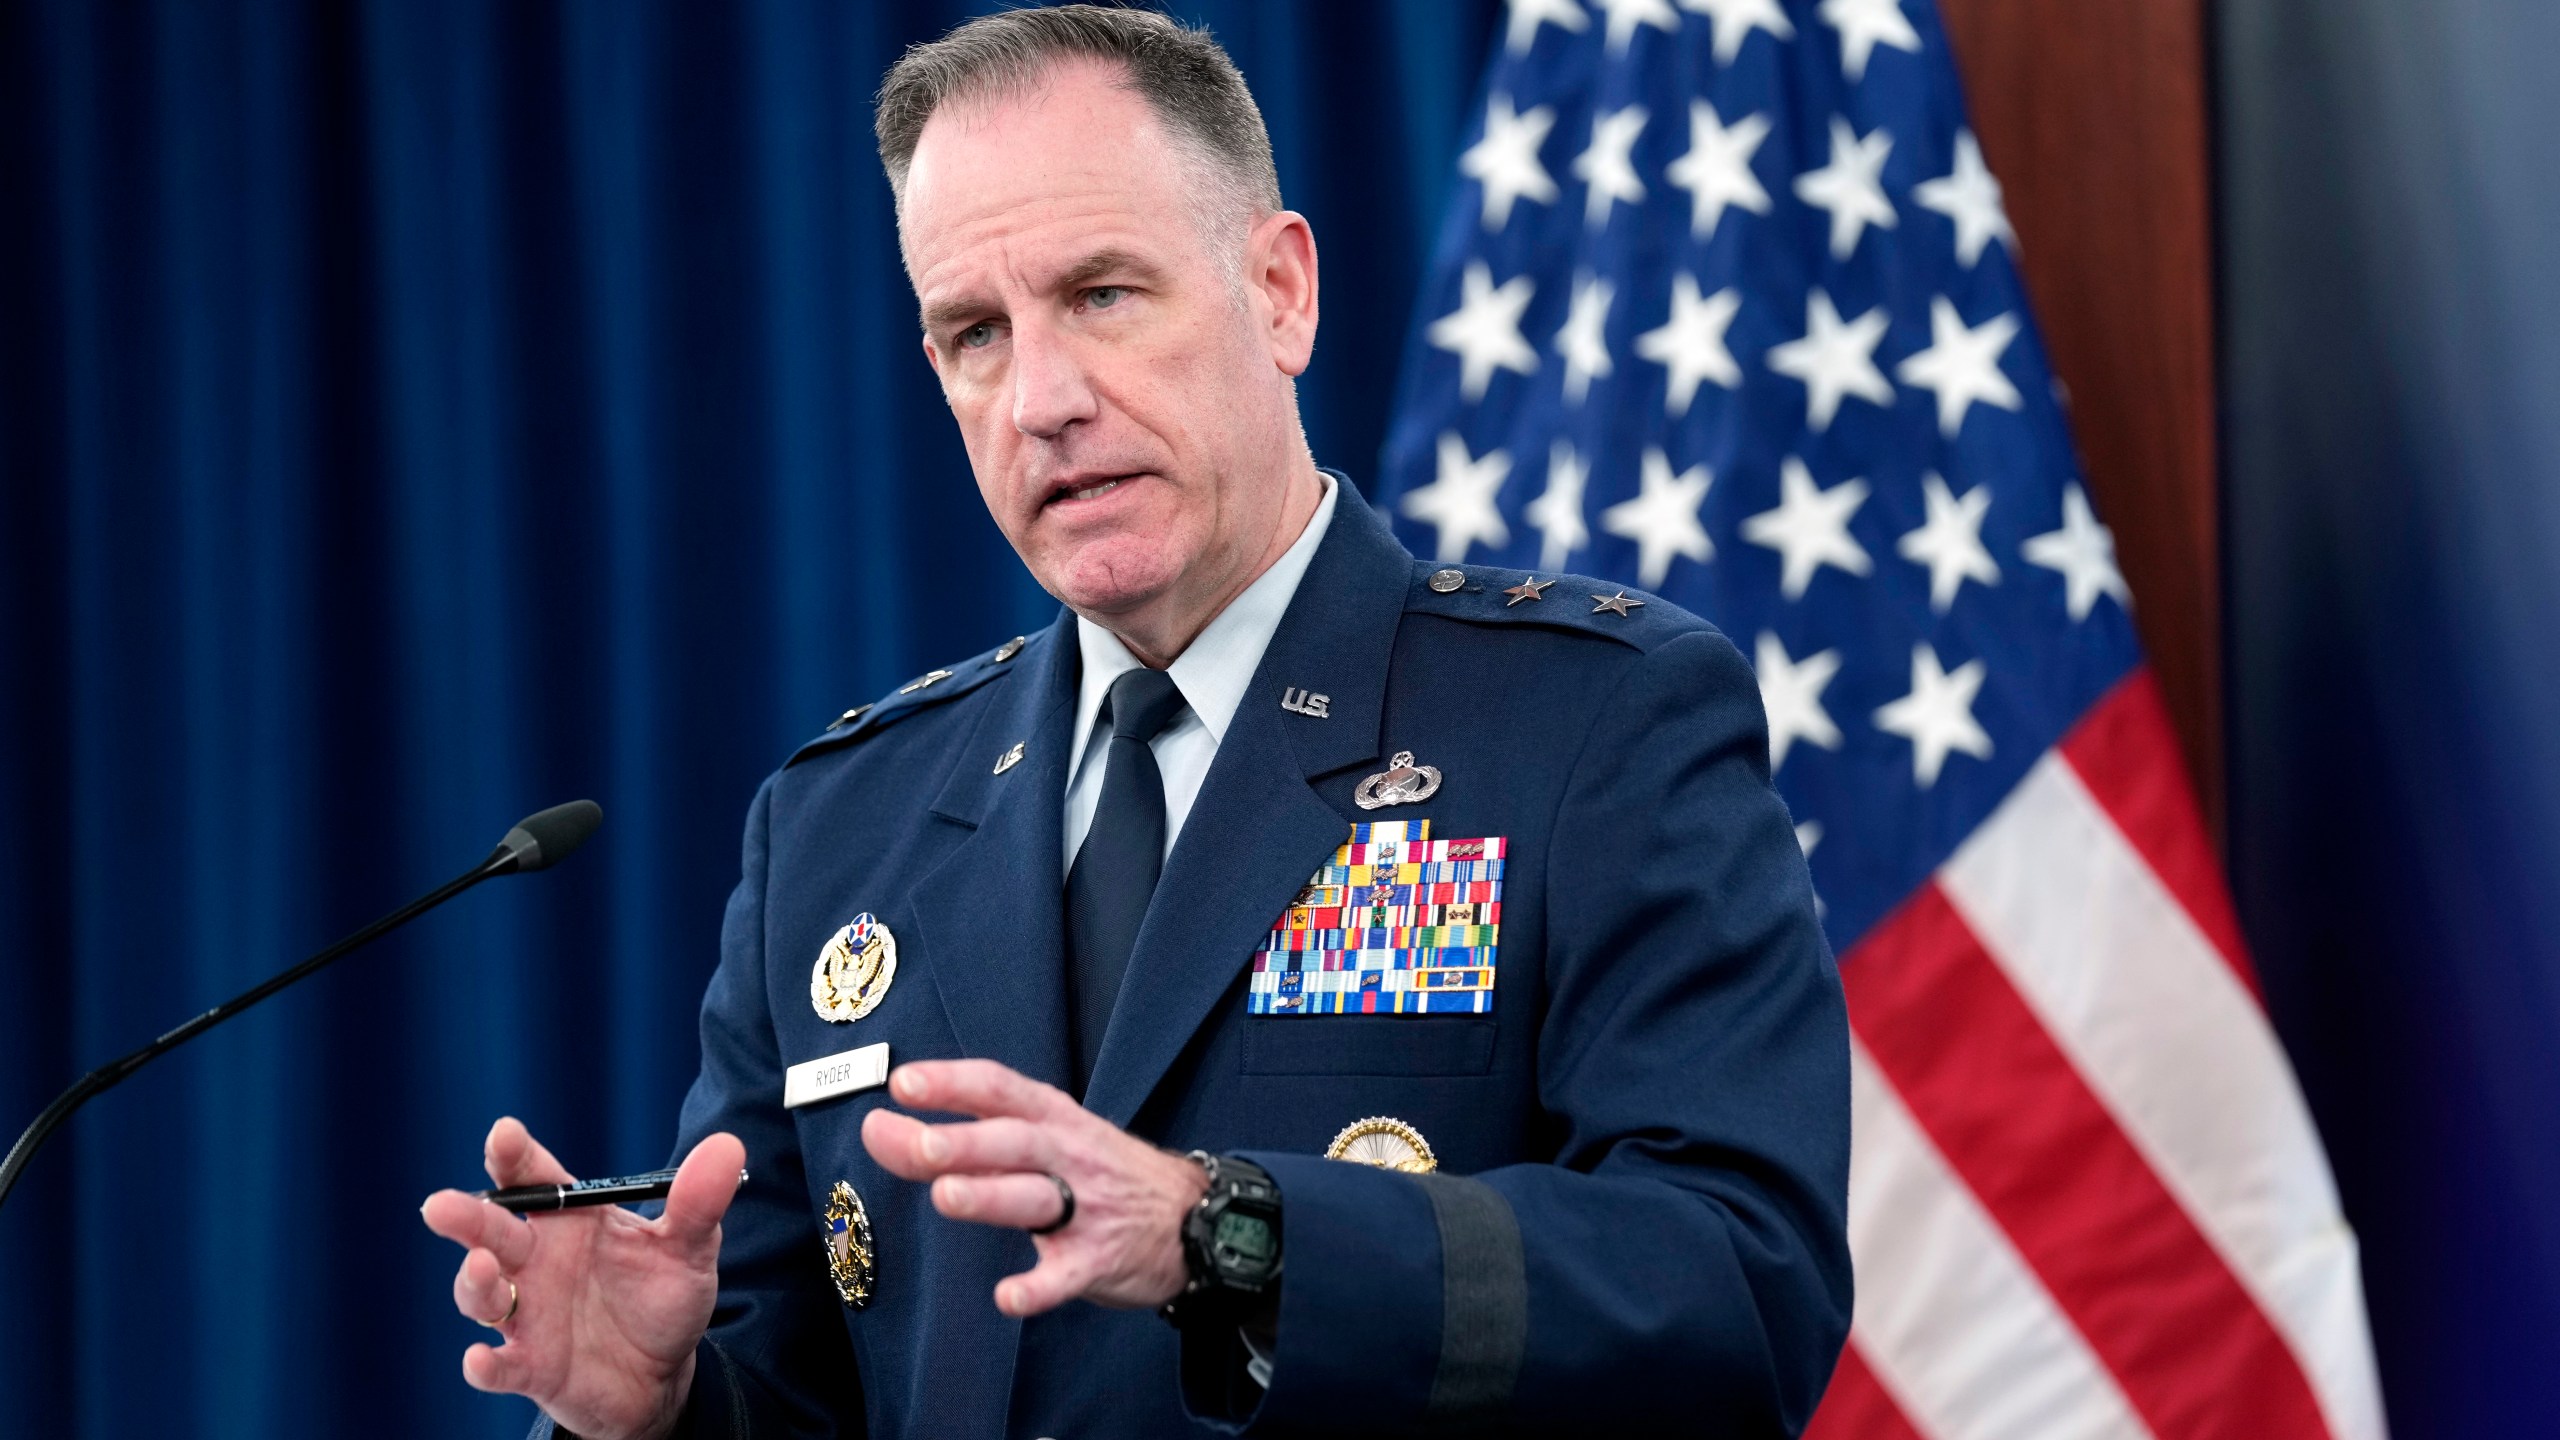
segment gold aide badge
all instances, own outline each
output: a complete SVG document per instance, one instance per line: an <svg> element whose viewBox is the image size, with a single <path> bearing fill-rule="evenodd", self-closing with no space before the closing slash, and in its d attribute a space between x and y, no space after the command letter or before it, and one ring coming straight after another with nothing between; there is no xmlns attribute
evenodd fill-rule
<svg viewBox="0 0 2560 1440"><path fill-rule="evenodd" d="M823 1218L823 1237L830 1277L844 1304L856 1310L866 1308L875 1295L876 1265L871 1227L864 1204L848 1182L835 1182Z"/></svg>
<svg viewBox="0 0 2560 1440"><path fill-rule="evenodd" d="M897 969L896 941L887 926L866 911L838 931L823 948L811 975L810 990L814 1010L823 1019L840 1024L858 1020L873 1012L889 990Z"/></svg>
<svg viewBox="0 0 2560 1440"><path fill-rule="evenodd" d="M1436 1155L1419 1131L1402 1121L1382 1116L1359 1119L1340 1131L1325 1151L1325 1158L1352 1162L1409 1174L1429 1173L1437 1169Z"/></svg>

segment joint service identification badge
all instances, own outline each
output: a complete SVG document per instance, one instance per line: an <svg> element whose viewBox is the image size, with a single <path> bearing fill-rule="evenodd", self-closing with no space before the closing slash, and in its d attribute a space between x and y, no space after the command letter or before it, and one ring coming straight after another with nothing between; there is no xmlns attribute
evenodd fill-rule
<svg viewBox="0 0 2560 1440"><path fill-rule="evenodd" d="M831 1280L845 1305L856 1310L866 1308L875 1294L876 1268L872 1229L863 1202L847 1181L835 1182L823 1218L823 1238Z"/></svg>
<svg viewBox="0 0 2560 1440"><path fill-rule="evenodd" d="M887 993L895 977L897 965L896 941L887 926L866 911L842 928L826 943L812 971L810 990L813 1007L820 1018L837 1023L855 1022L873 1012Z"/></svg>

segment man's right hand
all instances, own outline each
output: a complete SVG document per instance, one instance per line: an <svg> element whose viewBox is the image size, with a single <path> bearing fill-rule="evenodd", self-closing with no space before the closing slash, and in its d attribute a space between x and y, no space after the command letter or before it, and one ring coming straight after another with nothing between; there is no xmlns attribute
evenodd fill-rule
<svg viewBox="0 0 2560 1440"><path fill-rule="evenodd" d="M659 1220L646 1220L616 1205L564 1211L527 1219L459 1190L438 1191L421 1208L427 1227L467 1249L452 1292L460 1313L502 1332L504 1347L474 1344L463 1355L464 1377L476 1389L527 1395L563 1429L588 1440L665 1436L679 1419L693 1380L697 1344L707 1329L716 1299L721 1219L734 1194L745 1160L742 1142L725 1133L707 1136L683 1161ZM485 1145L486 1172L498 1187L571 1182L573 1177L512 1117L493 1125Z"/></svg>

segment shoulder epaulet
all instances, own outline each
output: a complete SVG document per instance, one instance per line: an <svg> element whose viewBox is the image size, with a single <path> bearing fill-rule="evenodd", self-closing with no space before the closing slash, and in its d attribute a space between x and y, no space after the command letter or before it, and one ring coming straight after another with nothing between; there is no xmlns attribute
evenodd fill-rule
<svg viewBox="0 0 2560 1440"><path fill-rule="evenodd" d="M953 701L1004 674L1029 643L1029 637L1018 636L991 650L944 668L931 669L878 700L849 709L828 724L820 734L798 748L784 764L786 769L814 756L845 747L924 710Z"/></svg>
<svg viewBox="0 0 2560 1440"><path fill-rule="evenodd" d="M1515 570L1486 566L1414 563L1406 609L1484 624L1534 624L1602 635L1642 651L1649 651L1682 634L1712 627L1689 611L1646 592L1580 575Z"/></svg>

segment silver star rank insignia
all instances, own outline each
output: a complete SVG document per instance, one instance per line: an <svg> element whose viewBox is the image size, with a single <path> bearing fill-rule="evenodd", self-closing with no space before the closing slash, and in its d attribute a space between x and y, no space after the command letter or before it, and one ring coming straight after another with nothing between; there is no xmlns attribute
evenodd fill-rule
<svg viewBox="0 0 2560 1440"><path fill-rule="evenodd" d="M1502 593L1510 598L1506 603L1506 608L1527 601L1543 601L1544 591L1555 583L1553 580L1541 581L1530 577L1517 585L1505 588Z"/></svg>
<svg viewBox="0 0 2560 1440"><path fill-rule="evenodd" d="M1595 606L1593 614L1608 612L1630 617L1633 608L1639 608L1648 602L1631 597L1621 590L1614 595L1606 597L1594 596Z"/></svg>

